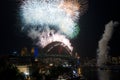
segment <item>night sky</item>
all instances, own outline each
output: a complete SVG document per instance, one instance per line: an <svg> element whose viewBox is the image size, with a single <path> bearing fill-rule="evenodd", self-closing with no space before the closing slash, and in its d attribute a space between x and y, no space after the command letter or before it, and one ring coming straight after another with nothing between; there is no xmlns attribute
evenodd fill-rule
<svg viewBox="0 0 120 80"><path fill-rule="evenodd" d="M98 42L101 38L104 31L105 25L106 24L111 20L120 22L120 18L119 5L118 0L89 0L88 3L88 8L85 14L80 17L79 24L80 28L80 32L79 34L75 39L71 40L71 42L75 50L76 51L82 56L96 56L96 51L98 47ZM30 48L30 47L34 46L34 44L30 38L25 34L20 31L20 24L19 20L20 18L18 14L19 14L19 8L20 4L19 1L21 0L1 0L0 5L1 9L0 13L1 15L0 20L1 18L0 27L0 54L6 54L10 53L15 50L19 51L18 52L22 49L20 48L26 47ZM120 25L114 28L114 32L111 39L108 44L110 47L109 54L115 56L120 56Z"/></svg>

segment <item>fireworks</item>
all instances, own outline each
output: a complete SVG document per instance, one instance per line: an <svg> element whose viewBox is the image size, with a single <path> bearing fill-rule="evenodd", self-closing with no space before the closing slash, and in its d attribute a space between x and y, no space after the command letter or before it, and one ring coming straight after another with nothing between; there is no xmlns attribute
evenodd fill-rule
<svg viewBox="0 0 120 80"><path fill-rule="evenodd" d="M78 34L80 30L78 24L77 26L77 21L78 21L81 9L82 9L80 4L79 1L75 0L24 0L20 8L21 16L22 21L23 25L22 29L28 32L28 34L34 41L34 39L38 39L38 40L37 44L41 45L43 47L50 43L54 41L58 41L62 42L67 45L72 51L72 48L69 39L66 38L74 38Z"/></svg>
<svg viewBox="0 0 120 80"><path fill-rule="evenodd" d="M74 47L72 47L70 42L69 39L67 39L65 35L61 35L60 33L55 33L55 31L51 30L47 30L40 33L40 32L33 30L31 30L28 35L30 37L34 40L37 39L38 40L37 45L43 48L52 42L56 42L55 41L61 42L68 46L68 47L72 52L73 48Z"/></svg>

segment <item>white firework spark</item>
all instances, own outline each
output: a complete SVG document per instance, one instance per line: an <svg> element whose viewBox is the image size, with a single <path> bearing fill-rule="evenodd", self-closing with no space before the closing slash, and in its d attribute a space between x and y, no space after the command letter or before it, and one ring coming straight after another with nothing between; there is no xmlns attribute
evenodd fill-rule
<svg viewBox="0 0 120 80"><path fill-rule="evenodd" d="M31 30L29 34L27 35L33 39L33 40L38 39L38 41L37 45L43 48L49 44L56 41L61 42L68 46L68 47L72 52L73 48L74 47L72 47L70 42L69 39L66 38L65 35L61 35L60 33L54 33L56 32L52 30L48 30L41 32L39 32L35 30Z"/></svg>
<svg viewBox="0 0 120 80"><path fill-rule="evenodd" d="M70 37L74 37L72 35L76 32L80 30L77 30L78 28L78 26L76 27L75 28L76 24L75 22L78 20L79 16L79 7L80 7L77 1L76 3L76 0L70 1L71 0L66 1L68 0L54 0L50 1L46 0L25 0L22 5L21 7L21 11L22 21L25 25L29 25L33 26L40 25L42 26L47 25L52 25L56 27L58 27L59 31L61 31L61 33L63 33Z"/></svg>
<svg viewBox="0 0 120 80"><path fill-rule="evenodd" d="M68 38L74 38L79 32L79 28L77 24L78 19L80 14L80 7L81 7L78 1L76 0L24 0L20 8L20 11L23 25L22 29L28 32L28 36L32 38L34 40L38 39L37 45L38 45L43 48L48 45L48 44L52 42L57 41L61 42L68 46L68 47L72 52L73 48Z"/></svg>

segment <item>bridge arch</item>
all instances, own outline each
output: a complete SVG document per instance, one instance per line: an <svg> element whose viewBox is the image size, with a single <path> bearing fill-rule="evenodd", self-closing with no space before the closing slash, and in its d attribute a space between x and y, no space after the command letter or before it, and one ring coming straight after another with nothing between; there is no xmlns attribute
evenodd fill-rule
<svg viewBox="0 0 120 80"><path fill-rule="evenodd" d="M64 43L56 41L57 42L53 42L49 44L43 49L44 53L51 54L64 55L72 55L72 51L67 47L68 46L64 44Z"/></svg>

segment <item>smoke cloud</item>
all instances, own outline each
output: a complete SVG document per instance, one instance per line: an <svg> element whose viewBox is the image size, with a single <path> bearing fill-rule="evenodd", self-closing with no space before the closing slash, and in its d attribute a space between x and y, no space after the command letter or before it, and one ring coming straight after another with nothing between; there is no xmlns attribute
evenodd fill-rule
<svg viewBox="0 0 120 80"><path fill-rule="evenodd" d="M115 22L111 21L109 23L105 25L105 29L103 34L102 37L98 43L98 55L97 53L98 57L97 62L97 66L102 66L105 62L106 64L108 52L109 48L108 43L110 40L111 39L114 28L118 23L119 22Z"/></svg>

